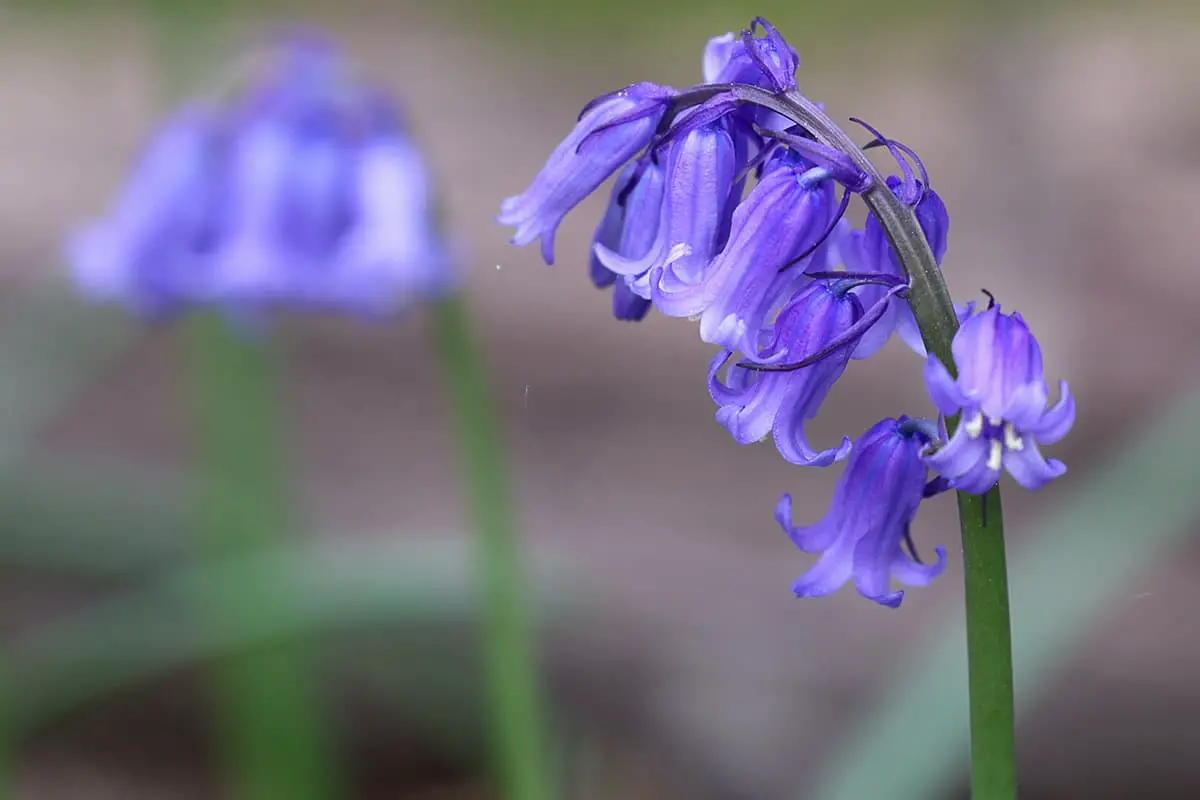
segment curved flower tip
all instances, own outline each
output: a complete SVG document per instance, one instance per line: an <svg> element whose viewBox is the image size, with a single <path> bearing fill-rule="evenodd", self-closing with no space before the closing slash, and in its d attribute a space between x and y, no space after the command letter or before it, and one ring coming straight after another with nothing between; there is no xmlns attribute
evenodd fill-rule
<svg viewBox="0 0 1200 800"><path fill-rule="evenodd" d="M926 458L929 466L947 478L952 488L981 495L990 489L1005 470L1023 487L1034 491L1067 471L1061 462L1043 457L1038 446L1053 444L1068 433L1075 420L1075 402L1064 380L1060 386L1060 401L1052 408L1048 408L1048 388L1044 378L1040 346L1020 314L1004 314L997 305L965 320L951 343L959 378L955 379L933 355L928 357L925 369L927 387L934 403L945 416L962 413L961 421L950 440Z"/></svg>
<svg viewBox="0 0 1200 800"><path fill-rule="evenodd" d="M776 506L774 517L801 551L820 554L816 563L791 586L797 597L818 597L832 594L852 579L859 594L884 606L899 607L904 592L891 590L892 579L911 586L927 586L945 567L945 548L937 548L938 561L930 566L919 562L903 547L922 498L926 472L920 453L927 442L919 427L907 425L904 419L885 419L870 429L857 441L835 491L831 508L822 520L806 528L792 525L790 496L785 495Z"/></svg>
<svg viewBox="0 0 1200 800"><path fill-rule="evenodd" d="M231 102L175 115L151 143L112 212L70 244L71 263L81 290L99 299L121 301L140 313L162 313L196 305L213 305L245 316L268 306L333 309L370 316L398 308L405 300L437 297L457 287L450 250L436 227L431 186L421 153L400 131L380 94L349 81L345 69L322 69L319 82L305 65L273 62ZM335 54L310 40L295 45L332 59Z"/></svg>
<svg viewBox="0 0 1200 800"><path fill-rule="evenodd" d="M598 188L600 184L650 142L661 118L676 93L674 89L647 83L639 83L593 101L587 108L572 132L559 144L532 183L522 194L510 197L502 202L497 222L517 228L511 242L521 247L541 237L543 259L550 265L554 259L554 239L557 228L567 213Z"/></svg>
<svg viewBox="0 0 1200 800"><path fill-rule="evenodd" d="M760 16L752 20L749 30L743 30L739 36L729 33L710 39L704 51L703 64L703 78L705 83L736 83L751 84L777 93L797 89L795 75L799 61L798 55L774 26ZM764 35L759 37L760 28Z"/></svg>

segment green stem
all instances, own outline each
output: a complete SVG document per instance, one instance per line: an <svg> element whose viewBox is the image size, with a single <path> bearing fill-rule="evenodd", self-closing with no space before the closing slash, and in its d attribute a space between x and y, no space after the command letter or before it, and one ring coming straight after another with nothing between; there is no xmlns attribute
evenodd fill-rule
<svg viewBox="0 0 1200 800"><path fill-rule="evenodd" d="M958 492L958 501L963 548L966 610L971 743L971 786L973 800L1010 800L1016 797L1013 674L1008 582L999 487L994 487L983 496Z"/></svg>
<svg viewBox="0 0 1200 800"><path fill-rule="evenodd" d="M968 655L971 748L971 784L973 800L1012 800L1016 795L1012 659L1009 600L1000 492L995 486L984 496L957 493L963 549ZM744 100L776 110L801 124L820 142L846 153L872 178L873 186L861 195L881 225L911 280L909 300L927 348L953 373L956 369L951 346L959 322L948 290L913 208L899 201L867 155L818 107L797 92L779 96L751 86L734 85L731 90ZM957 418L947 421L952 431L958 423Z"/></svg>
<svg viewBox="0 0 1200 800"><path fill-rule="evenodd" d="M285 544L289 520L287 499L283 486L284 467L276 437L277 408L271 359L263 343L244 341L217 316L203 315L190 321L189 338L198 453L203 484L202 501L198 509L200 562L214 569L230 560L248 557ZM317 800L335 796L338 782L331 758L331 744L322 726L315 660L307 641L298 636L218 661L214 667L217 740L235 785L233 797L251 799ZM213 627L214 637L239 628L246 613L284 613L296 599L255 581L223 588L204 599L201 621Z"/></svg>
<svg viewBox="0 0 1200 800"><path fill-rule="evenodd" d="M490 393L480 356L472 337L464 302L459 296L440 301L433 310L435 336L451 396L462 462L463 482L477 534L476 567L482 585L487 689L494 763L505 797L511 800L547 800L550 796L544 721L537 671L535 634L527 609L524 578L505 468L489 400Z"/></svg>

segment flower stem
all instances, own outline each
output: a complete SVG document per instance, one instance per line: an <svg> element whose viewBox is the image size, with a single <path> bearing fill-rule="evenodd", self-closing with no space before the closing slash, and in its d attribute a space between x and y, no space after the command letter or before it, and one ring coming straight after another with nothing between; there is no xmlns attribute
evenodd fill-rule
<svg viewBox="0 0 1200 800"><path fill-rule="evenodd" d="M994 487L983 496L958 492L958 500L964 559L971 739L971 786L973 800L1010 800L1016 796L1013 677L1009 598L999 487Z"/></svg>
<svg viewBox="0 0 1200 800"><path fill-rule="evenodd" d="M536 642L524 592L525 582L504 462L489 399L487 381L462 297L452 296L437 303L433 310L435 335L452 400L458 436L466 498L476 530L476 567L482 587L486 681L494 764L504 796L510 800L547 800L551 797L542 709L536 662Z"/></svg>
<svg viewBox="0 0 1200 800"><path fill-rule="evenodd" d="M1016 796L1012 654L1008 587L1000 491L994 486L985 496L957 493L963 549L968 656L971 751L971 784L973 800L1012 800ZM909 299L927 349L953 373L956 369L950 345L959 325L951 297L914 211L895 196L865 152L817 106L797 92L776 95L753 86L735 85L729 88L742 99L775 110L803 126L818 141L850 156L872 179L873 185L861 195L878 220L911 280ZM956 418L946 421L952 430L959 423Z"/></svg>
<svg viewBox="0 0 1200 800"><path fill-rule="evenodd" d="M215 569L228 562L286 544L289 513L283 486L284 466L276 439L277 408L271 359L263 343L243 340L221 318L206 314L189 321L190 368L203 493L198 510L200 561ZM320 800L337 796L338 776L331 757L332 746L320 715L318 674L309 641L296 637L226 657L213 666L217 743L234 785L231 798L279 798ZM277 593L269 585L247 582L231 591L229 587L206 598L202 621L216 638L241 627L249 608L256 614L282 613L298 599Z"/></svg>

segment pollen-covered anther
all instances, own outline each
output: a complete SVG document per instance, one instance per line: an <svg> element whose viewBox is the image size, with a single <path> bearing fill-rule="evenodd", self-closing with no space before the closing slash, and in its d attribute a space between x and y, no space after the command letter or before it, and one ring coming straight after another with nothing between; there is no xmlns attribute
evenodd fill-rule
<svg viewBox="0 0 1200 800"><path fill-rule="evenodd" d="M977 412L969 417L963 424L965 432L969 438L974 439L978 438L982 434L983 428L983 415Z"/></svg>
<svg viewBox="0 0 1200 800"><path fill-rule="evenodd" d="M1007 423L1004 428L1005 446L1007 449L1019 452L1024 449L1024 443L1023 439L1016 431L1012 423Z"/></svg>
<svg viewBox="0 0 1200 800"><path fill-rule="evenodd" d="M995 471L999 471L1002 465L1004 450L1004 445L998 438L991 440L989 455L987 461L987 469Z"/></svg>

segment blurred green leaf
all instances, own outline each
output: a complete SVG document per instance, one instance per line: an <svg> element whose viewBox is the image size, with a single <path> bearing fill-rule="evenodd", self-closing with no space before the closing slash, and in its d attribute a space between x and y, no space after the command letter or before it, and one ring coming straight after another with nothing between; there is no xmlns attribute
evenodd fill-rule
<svg viewBox="0 0 1200 800"><path fill-rule="evenodd" d="M0 568L42 573L67 578L94 580L140 579L154 570L177 561L185 552L195 522L188 517L185 477L164 470L106 460L104 465L38 456L0 480Z"/></svg>
<svg viewBox="0 0 1200 800"><path fill-rule="evenodd" d="M1200 387L1195 388L1114 449L1112 457L1078 481L1063 481L1064 490L1074 485L1061 510L1043 523L1037 537L1026 541L1013 553L1011 575L1015 670L1018 711L1036 701L1054 680L1059 669L1091 632L1091 624L1114 599L1129 596L1118 591L1169 554L1194 532L1192 525L1200 516L1200 492L1196 492L1196 477L1200 472ZM863 720L831 766L827 779L818 792L802 791L798 796L837 800L885 797L891 800L927 800L948 794L962 776L966 765L967 715L965 640L961 614L938 629L944 635L915 650L923 654L903 670L891 674L893 692Z"/></svg>
<svg viewBox="0 0 1200 800"><path fill-rule="evenodd" d="M305 635L316 635L337 630L473 621L478 610L467 550L460 542L398 540L392 535L373 540L342 541L249 556L211 568L183 567L143 589L93 606L27 634L10 648L4 659L9 687L11 725L18 739L95 700L185 666ZM246 581L257 582L263 595L287 598L287 602L246 608L234 625L216 633L198 617L199 604L214 593L232 589ZM564 610L568 595L545 581L550 571L541 569L541 610L545 610L551 597L556 614ZM419 659L420 653L409 652L408 659Z"/></svg>

